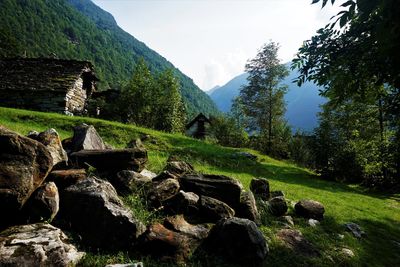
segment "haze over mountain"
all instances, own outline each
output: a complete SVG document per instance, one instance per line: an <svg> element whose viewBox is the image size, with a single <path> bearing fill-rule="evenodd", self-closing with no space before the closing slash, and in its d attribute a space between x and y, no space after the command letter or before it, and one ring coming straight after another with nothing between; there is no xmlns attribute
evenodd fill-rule
<svg viewBox="0 0 400 267"><path fill-rule="evenodd" d="M182 95L191 116L199 112L210 114L218 112L216 107L210 98L194 84L193 80L176 68L166 59L120 28L111 14L101 9L89 0L53 0L49 1L41 0L0 0L0 56L13 56L42 57L54 56L65 59L90 60L95 66L96 72L101 81L99 85L103 88L113 87L112 88L120 87L120 83L129 80L134 66L142 56L152 72L159 72L171 67L180 81Z"/></svg>
<svg viewBox="0 0 400 267"><path fill-rule="evenodd" d="M305 83L301 88L291 81L298 76L297 71L290 71L290 73L282 83L288 85L288 91L285 96L285 100L287 105L287 110L285 116L288 122L291 126L293 130L297 130L310 131L318 125L317 114L320 110L319 106L325 102L325 99L319 95L318 87L314 84L309 82ZM249 82L247 80L248 74L244 73L235 77L226 84L208 94L216 104L220 111L225 112L229 112L231 108L232 100L238 96L241 87Z"/></svg>

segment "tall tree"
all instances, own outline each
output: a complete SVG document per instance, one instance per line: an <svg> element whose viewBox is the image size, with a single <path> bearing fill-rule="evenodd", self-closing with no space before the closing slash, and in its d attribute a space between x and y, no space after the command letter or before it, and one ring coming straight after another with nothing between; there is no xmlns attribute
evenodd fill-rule
<svg viewBox="0 0 400 267"><path fill-rule="evenodd" d="M268 153L273 153L273 143L279 139L278 133L285 123L284 118L285 107L284 96L288 87L279 83L288 75L288 71L284 65L280 63L278 56L279 44L272 42L268 42L259 51L255 58L250 60L245 66L245 70L249 75L247 79L249 84L240 89L240 97L244 113L248 119L248 128L257 132L266 141L264 151Z"/></svg>

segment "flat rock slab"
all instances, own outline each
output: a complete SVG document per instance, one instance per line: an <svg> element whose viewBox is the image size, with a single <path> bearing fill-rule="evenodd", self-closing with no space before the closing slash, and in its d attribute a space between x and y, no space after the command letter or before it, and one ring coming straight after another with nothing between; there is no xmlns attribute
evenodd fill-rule
<svg viewBox="0 0 400 267"><path fill-rule="evenodd" d="M50 172L46 180L49 181L53 181L59 189L63 189L67 187L77 183L77 182L87 178L86 170L84 169L70 169L66 170L54 170Z"/></svg>
<svg viewBox="0 0 400 267"><path fill-rule="evenodd" d="M55 266L68 267L73 266L86 254L78 251L75 246L74 246L68 242L68 237L59 229L48 224L38 223L39 224L34 224L11 227L0 233L0 266L42 266L46 267Z"/></svg>
<svg viewBox="0 0 400 267"><path fill-rule="evenodd" d="M122 170L130 170L140 172L144 169L146 164L148 160L147 151L142 149L121 149L117 150L82 150L78 152L75 152L70 155L70 159L72 163L75 167L88 169L89 165L95 168L100 172L111 173L115 174Z"/></svg>
<svg viewBox="0 0 400 267"><path fill-rule="evenodd" d="M190 224L186 221L182 215L175 215L177 216L167 217L164 221L164 226L169 229L199 240L201 240L207 237L209 232L209 229L201 225L194 225Z"/></svg>

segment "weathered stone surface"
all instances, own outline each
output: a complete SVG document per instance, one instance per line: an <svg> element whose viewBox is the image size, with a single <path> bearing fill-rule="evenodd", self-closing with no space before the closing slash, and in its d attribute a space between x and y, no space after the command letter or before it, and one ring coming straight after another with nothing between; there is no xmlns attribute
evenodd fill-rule
<svg viewBox="0 0 400 267"><path fill-rule="evenodd" d="M143 170L148 160L147 154L147 150L133 149L122 149L120 150L84 150L77 152L75 152L70 155L70 159L73 165L78 168L88 168L88 164L96 169L97 171L109 174L115 174L122 170L130 170L134 171L139 172Z"/></svg>
<svg viewBox="0 0 400 267"><path fill-rule="evenodd" d="M288 207L286 201L283 196L277 196L279 197L274 197L269 200L268 203L270 213L275 216L281 216L285 215L288 209Z"/></svg>
<svg viewBox="0 0 400 267"><path fill-rule="evenodd" d="M153 180L155 182L159 182L170 178L172 179L176 179L179 177L177 176L176 175L164 170L165 171L163 171L151 180Z"/></svg>
<svg viewBox="0 0 400 267"><path fill-rule="evenodd" d="M354 252L350 249L346 248L341 248L343 249L340 249L341 254L342 254L347 257L349 258L353 258L355 256Z"/></svg>
<svg viewBox="0 0 400 267"><path fill-rule="evenodd" d="M146 169L144 169L139 173L142 175L151 179L155 178L157 175L158 174L154 174L156 173L150 171Z"/></svg>
<svg viewBox="0 0 400 267"><path fill-rule="evenodd" d="M111 179L111 182L117 191L120 195L128 195L143 189L147 190L150 185L152 180L149 178L140 174L140 173L134 171L124 170L119 172L118 172L116 176L115 177Z"/></svg>
<svg viewBox="0 0 400 267"><path fill-rule="evenodd" d="M148 196L148 198L152 206L159 206L163 204L163 202L173 197L179 192L180 186L178 181L174 179L166 179L168 180L164 180L159 183L155 184L151 190Z"/></svg>
<svg viewBox="0 0 400 267"><path fill-rule="evenodd" d="M165 169L167 171L172 174L176 176L180 176L187 173L193 173L195 172L193 166L190 164L184 161L176 160L170 160L172 161L168 161L166 166Z"/></svg>
<svg viewBox="0 0 400 267"><path fill-rule="evenodd" d="M216 222L221 219L226 218L230 218L234 216L235 212L230 206L223 202L211 197L204 196L200 196L199 205L199 212L200 220L202 220L206 222Z"/></svg>
<svg viewBox="0 0 400 267"><path fill-rule="evenodd" d="M344 224L345 229L353 234L353 236L357 238L361 238L365 233L358 224L351 222Z"/></svg>
<svg viewBox="0 0 400 267"><path fill-rule="evenodd" d="M44 145L36 141L26 137L21 136L16 133L9 130L0 125L0 204L0 212L2 218L0 222L0 227L8 225L7 221L12 221L15 213L22 207L33 192L40 186L52 167L53 160L50 154Z"/></svg>
<svg viewBox="0 0 400 267"><path fill-rule="evenodd" d="M126 146L126 148L132 148L145 149L145 147L142 142L141 139L133 139L135 140L131 140Z"/></svg>
<svg viewBox="0 0 400 267"><path fill-rule="evenodd" d="M164 206L166 211L171 214L184 214L193 215L197 214L199 208L198 206L199 196L196 194L192 192L185 192L181 189L176 195L168 200L169 201L164 202Z"/></svg>
<svg viewBox="0 0 400 267"><path fill-rule="evenodd" d="M324 207L322 204L316 201L303 199L296 203L295 208L296 214L303 217L308 219L310 218L318 220L322 220L324 212L325 212Z"/></svg>
<svg viewBox="0 0 400 267"><path fill-rule="evenodd" d="M261 223L260 222L260 215L258 211L255 199L253 193L248 191L243 191L241 195L240 203L239 207L235 210L236 212L236 217L248 219L253 221L257 224Z"/></svg>
<svg viewBox="0 0 400 267"><path fill-rule="evenodd" d="M53 165L56 165L63 162L66 163L68 162L68 157L66 152L63 148L58 132L55 129L51 128L47 130L38 134L37 136L31 135L29 137L41 143L46 146L52 157L53 161Z"/></svg>
<svg viewBox="0 0 400 267"><path fill-rule="evenodd" d="M164 261L168 260L180 263L183 263L190 256L191 252L198 245L194 239L190 238L186 235L181 234L170 230L166 228L162 225L158 223L149 226L147 231L143 234L138 245L138 249L144 253L149 254Z"/></svg>
<svg viewBox="0 0 400 267"><path fill-rule="evenodd" d="M214 175L192 174L187 174L179 178L181 189L187 192L193 192L197 194L214 198L224 202L234 209L238 208L240 204L240 198L243 187L238 181L232 178L226 176L220 175Z"/></svg>
<svg viewBox="0 0 400 267"><path fill-rule="evenodd" d="M210 230L203 226L199 225L194 225L190 224L186 221L182 215L175 215L177 216L167 217L164 221L164 226L169 229L180 233L188 236L194 238L201 240L207 237Z"/></svg>
<svg viewBox="0 0 400 267"><path fill-rule="evenodd" d="M82 150L104 150L108 148L93 126L84 123L75 127L74 128L74 134L71 141L70 146L69 145L70 152L74 152Z"/></svg>
<svg viewBox="0 0 400 267"><path fill-rule="evenodd" d="M245 264L247 266L253 266L262 263L266 257L268 252L268 247L265 238L254 222L246 219L233 217L235 218L221 219L211 230L208 237L205 241L203 248L212 253L223 256L228 260L237 263Z"/></svg>
<svg viewBox="0 0 400 267"><path fill-rule="evenodd" d="M73 245L69 244L67 236L59 229L48 224L38 223L39 224L24 225L11 227L0 233L0 266L41 266L45 267L56 266L63 266L67 267L74 266L84 256L84 252L79 252Z"/></svg>
<svg viewBox="0 0 400 267"><path fill-rule="evenodd" d="M287 229L281 229L276 234L278 239L281 240L284 245L295 252L301 255L309 257L315 257L320 255L319 251L307 240L304 238L301 232L297 230Z"/></svg>
<svg viewBox="0 0 400 267"><path fill-rule="evenodd" d="M285 228L289 228L294 227L295 224L294 223L292 216L288 215L284 216L283 216L279 218L280 222L282 223Z"/></svg>
<svg viewBox="0 0 400 267"><path fill-rule="evenodd" d="M316 227L320 222L318 220L312 219L308 219L308 222L307 220L308 225L312 227Z"/></svg>
<svg viewBox="0 0 400 267"><path fill-rule="evenodd" d="M59 189L63 189L69 186L77 183L77 182L87 178L86 170L84 169L70 169L66 170L55 170L51 171L46 179L48 181L53 181Z"/></svg>
<svg viewBox="0 0 400 267"><path fill-rule="evenodd" d="M256 197L259 197L263 200L269 200L270 196L270 188L268 180L264 178L253 178L250 183L250 189Z"/></svg>
<svg viewBox="0 0 400 267"><path fill-rule="evenodd" d="M46 182L37 189L31 196L25 205L23 210L26 215L29 222L32 223L43 221L52 221L55 216L59 210L59 194L57 186L54 182Z"/></svg>
<svg viewBox="0 0 400 267"><path fill-rule="evenodd" d="M285 196L284 192L280 190L275 190L277 191L272 191L270 192L270 196L271 198L278 197L285 197Z"/></svg>
<svg viewBox="0 0 400 267"><path fill-rule="evenodd" d="M128 249L133 245L139 235L143 233L145 228L141 222L137 220L129 209L125 207L120 199L119 199L115 190L109 182L96 178L87 178L65 189L61 194L60 211L58 217L65 222L76 232L82 236L82 242L96 248L117 249Z"/></svg>

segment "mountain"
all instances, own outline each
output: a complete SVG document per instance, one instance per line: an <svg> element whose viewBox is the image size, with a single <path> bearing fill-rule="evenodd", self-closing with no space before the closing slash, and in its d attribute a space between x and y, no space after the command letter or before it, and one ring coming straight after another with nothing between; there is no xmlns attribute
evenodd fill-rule
<svg viewBox="0 0 400 267"><path fill-rule="evenodd" d="M221 86L217 85L212 88L206 91L205 91L208 95L212 94L215 90L219 89Z"/></svg>
<svg viewBox="0 0 400 267"><path fill-rule="evenodd" d="M97 75L101 80L99 84L100 88L118 88L121 84L129 79L134 66L142 56L152 72L158 72L170 68L174 69L174 74L179 78L182 90L182 96L188 108L189 116L201 112L209 114L218 112L217 108L208 95L201 90L194 84L193 80L174 67L170 62L119 27L112 15L97 6L89 0L0 0L0 56L8 56L47 57L51 55L66 59L90 60L95 66Z"/></svg>
<svg viewBox="0 0 400 267"><path fill-rule="evenodd" d="M312 83L308 82L301 87L299 87L291 81L298 76L298 71L290 71L290 73L282 83L288 85L288 91L284 98L287 105L287 110L285 116L288 122L291 126L293 130L297 130L310 131L318 125L317 114L320 110L319 106L325 102L325 99L319 95L318 87ZM248 83L247 81L248 73L243 73L211 93L210 96L222 112L229 112L231 107L231 101L239 94L240 88Z"/></svg>

